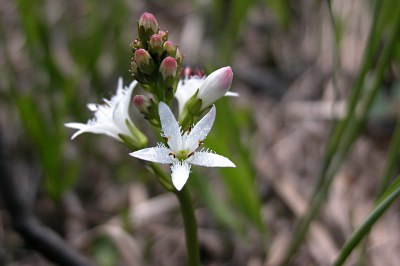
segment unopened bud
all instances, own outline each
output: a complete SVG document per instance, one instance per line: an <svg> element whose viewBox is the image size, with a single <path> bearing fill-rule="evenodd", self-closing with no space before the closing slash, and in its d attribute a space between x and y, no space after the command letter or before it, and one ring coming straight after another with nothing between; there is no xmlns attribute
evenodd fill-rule
<svg viewBox="0 0 400 266"><path fill-rule="evenodd" d="M183 61L183 56L179 48L176 48L176 53L175 57L177 61L178 65L181 65Z"/></svg>
<svg viewBox="0 0 400 266"><path fill-rule="evenodd" d="M151 106L151 101L147 96L143 95L136 95L133 100L133 102L136 108L142 113L148 112L147 111L148 107Z"/></svg>
<svg viewBox="0 0 400 266"><path fill-rule="evenodd" d="M140 16L138 23L139 30L139 34L141 31L145 32L147 36L150 36L158 32L159 29L157 20L153 14L146 12Z"/></svg>
<svg viewBox="0 0 400 266"><path fill-rule="evenodd" d="M133 52L137 49L142 48L143 48L141 41L137 39L136 39L130 44L132 45L130 45Z"/></svg>
<svg viewBox="0 0 400 266"><path fill-rule="evenodd" d="M153 34L150 39L149 44L149 50L153 53L160 55L162 52L162 47L164 42L159 34Z"/></svg>
<svg viewBox="0 0 400 266"><path fill-rule="evenodd" d="M159 126L158 110L157 106L152 99L144 95L136 95L133 100L133 103L135 106L144 116L151 124L155 126Z"/></svg>
<svg viewBox="0 0 400 266"><path fill-rule="evenodd" d="M161 37L163 41L164 42L168 40L168 32L167 32L160 30L158 33Z"/></svg>
<svg viewBox="0 0 400 266"><path fill-rule="evenodd" d="M134 54L134 59L140 71L146 74L150 74L149 75L154 71L155 65L155 64L150 54L144 49L137 49Z"/></svg>
<svg viewBox="0 0 400 266"><path fill-rule="evenodd" d="M232 69L228 66L229 67L224 67L217 70L211 73L202 84L199 89L198 98L202 100L202 111L206 108L211 105L220 98L223 97L230 88L233 78L233 74Z"/></svg>
<svg viewBox="0 0 400 266"><path fill-rule="evenodd" d="M163 77L164 81L171 77L174 79L176 75L177 69L177 62L173 57L169 56L168 55L161 63L160 68L159 70Z"/></svg>
<svg viewBox="0 0 400 266"><path fill-rule="evenodd" d="M166 41L163 46L163 51L166 52L166 55L169 56L175 57L176 51L176 46L170 41Z"/></svg>
<svg viewBox="0 0 400 266"><path fill-rule="evenodd" d="M138 67L135 61L133 59L131 62L130 69L132 74L136 76L137 74L138 76Z"/></svg>

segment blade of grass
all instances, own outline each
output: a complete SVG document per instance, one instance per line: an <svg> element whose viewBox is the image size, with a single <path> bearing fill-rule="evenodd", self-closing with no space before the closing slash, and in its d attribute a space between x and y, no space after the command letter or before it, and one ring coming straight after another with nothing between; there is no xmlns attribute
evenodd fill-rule
<svg viewBox="0 0 400 266"><path fill-rule="evenodd" d="M339 254L336 260L332 265L337 266L343 265L343 264L352 251L359 243L369 232L372 227L379 219L390 206L400 195L400 182L396 182L395 187L391 188L391 192L387 196L384 192L385 197L380 200L379 203L373 210L366 218L362 224L354 231L350 237L343 246L339 253Z"/></svg>
<svg viewBox="0 0 400 266"><path fill-rule="evenodd" d="M345 119L339 122L334 128L331 134L323 160L321 170L315 190L313 194L315 195L324 181L325 176L332 159L342 138L343 133L350 123L354 118L356 108L362 92L365 77L372 65L379 39L379 33L377 30L377 23L381 2L376 0L375 5L373 18L367 41L367 46L365 49L363 57L363 63L352 88L350 92L349 99L347 103L347 113Z"/></svg>
<svg viewBox="0 0 400 266"><path fill-rule="evenodd" d="M337 140L336 146L331 149L328 147L329 164L322 167L327 167L321 178L317 188L312 198L310 207L305 215L300 221L296 229L292 240L286 253L285 262L289 263L290 259L296 252L306 236L309 226L318 214L328 195L329 189L332 182L337 171L346 157L353 143L359 134L378 91L382 82L383 76L389 64L393 54L398 34L400 22L400 12L398 12L398 16L396 18L397 23L392 27L390 36L385 46L378 64L374 79L371 88L363 100L362 105L361 115L352 119L347 128L344 127L340 130L348 130L341 132L341 138ZM334 132L333 138L337 137ZM344 120L347 121L348 117ZM337 126L340 127L341 123Z"/></svg>

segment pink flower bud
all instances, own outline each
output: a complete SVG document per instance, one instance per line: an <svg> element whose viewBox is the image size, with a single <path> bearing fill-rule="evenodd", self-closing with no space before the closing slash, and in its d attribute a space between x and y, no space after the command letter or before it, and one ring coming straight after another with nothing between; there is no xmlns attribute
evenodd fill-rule
<svg viewBox="0 0 400 266"><path fill-rule="evenodd" d="M173 57L169 56L168 55L161 63L160 68L159 70L162 75L162 76L165 81L169 77L175 78L177 70L177 62Z"/></svg>
<svg viewBox="0 0 400 266"><path fill-rule="evenodd" d="M135 75L139 74L138 73L138 67L135 61L133 60L132 59L130 69L132 74Z"/></svg>
<svg viewBox="0 0 400 266"><path fill-rule="evenodd" d="M162 47L164 42L159 34L153 34L150 39L149 44L150 45L149 48L150 51L157 54L161 54L162 52Z"/></svg>
<svg viewBox="0 0 400 266"><path fill-rule="evenodd" d="M137 39L135 40L131 43L131 47L133 50L134 52L134 50L139 48L143 48L142 44L140 40Z"/></svg>
<svg viewBox="0 0 400 266"><path fill-rule="evenodd" d="M136 108L141 112L147 112L147 108L151 105L151 102L149 98L143 95L136 95L133 100L133 102Z"/></svg>
<svg viewBox="0 0 400 266"><path fill-rule="evenodd" d="M151 74L151 73L154 69L154 64L153 60L151 56L146 50L141 48L142 49L137 49L134 54L134 59L140 71L147 74Z"/></svg>
<svg viewBox="0 0 400 266"><path fill-rule="evenodd" d="M159 29L157 20L153 14L146 12L140 16L138 23L140 29L142 26L144 30L149 32L149 35L151 35L158 32Z"/></svg>
<svg viewBox="0 0 400 266"><path fill-rule="evenodd" d="M167 32L160 30L158 33L161 37L164 42L168 40L168 32Z"/></svg>
<svg viewBox="0 0 400 266"><path fill-rule="evenodd" d="M179 48L176 48L176 53L175 57L177 61L178 64L181 65L183 61L184 56L182 54Z"/></svg>
<svg viewBox="0 0 400 266"><path fill-rule="evenodd" d="M211 105L220 98L223 97L230 88L233 78L233 73L231 67L227 66L219 69L211 73L202 84L199 89L198 98L202 100L202 110L207 107Z"/></svg>
<svg viewBox="0 0 400 266"><path fill-rule="evenodd" d="M176 46L170 41L166 41L163 46L163 52L164 50L167 54L167 55L171 56L175 56L176 52Z"/></svg>

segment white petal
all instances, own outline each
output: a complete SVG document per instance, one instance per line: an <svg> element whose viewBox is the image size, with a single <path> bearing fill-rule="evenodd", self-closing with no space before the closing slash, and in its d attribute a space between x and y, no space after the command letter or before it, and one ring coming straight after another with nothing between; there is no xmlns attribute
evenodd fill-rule
<svg viewBox="0 0 400 266"><path fill-rule="evenodd" d="M196 152L190 157L186 160L187 162L191 164L209 167L236 167L235 164L225 157L217 154L203 151L199 151L201 152Z"/></svg>
<svg viewBox="0 0 400 266"><path fill-rule="evenodd" d="M160 102L158 106L159 110L159 113L162 129L164 137L168 138L168 144L170 148L174 151L177 151L181 149L182 137L181 138L180 128L178 123L169 107L164 102Z"/></svg>
<svg viewBox="0 0 400 266"><path fill-rule="evenodd" d="M203 82L204 82L205 78L200 78L196 76L192 76L194 77L186 78L184 79L179 81L177 89L174 96L177 99L179 108L179 115L181 115L184 107L186 103L195 93L200 87Z"/></svg>
<svg viewBox="0 0 400 266"><path fill-rule="evenodd" d="M130 135L131 134L126 124L126 121L128 121L132 124L133 124L130 118L129 113L129 107L131 100L131 96L134 88L137 83L136 81L132 82L130 86L128 87L122 88L122 79L121 77L119 80L119 86L121 86L121 87L118 88L117 94L120 98L115 104L115 108L112 115L112 118L116 126L120 129L121 133L128 135Z"/></svg>
<svg viewBox="0 0 400 266"><path fill-rule="evenodd" d="M235 92L227 91L229 92L225 92L227 93L223 96L227 96L230 97L228 96L233 97L239 97L239 93Z"/></svg>
<svg viewBox="0 0 400 266"><path fill-rule="evenodd" d="M118 79L118 85L116 94L109 100L104 98L104 104L95 104L91 103L87 105L88 109L94 113L94 118L90 119L87 124L77 123L66 123L65 126L80 130L74 134L73 133L72 139L83 133L88 132L98 134L104 134L120 141L119 135L122 134L130 136L131 133L126 124L125 121L131 122L128 111L132 92L137 82L135 81L131 83L129 87L123 87L122 78Z"/></svg>
<svg viewBox="0 0 400 266"><path fill-rule="evenodd" d="M87 106L87 107L90 111L95 112L99 109L98 108L97 104L92 103L88 103Z"/></svg>
<svg viewBox="0 0 400 266"><path fill-rule="evenodd" d="M72 122L68 123L65 123L64 126L75 129L79 129L79 130L87 127L87 125L82 123L79 123Z"/></svg>
<svg viewBox="0 0 400 266"><path fill-rule="evenodd" d="M190 173L190 165L185 161L181 161L183 162L177 162L172 165L171 168L172 173L171 174L172 178L172 182L176 189L179 191L181 190L187 181Z"/></svg>
<svg viewBox="0 0 400 266"><path fill-rule="evenodd" d="M205 139L212 127L215 119L216 113L216 109L214 105L209 112L197 123L188 135L186 139L185 148L190 149L188 150L193 151L197 149L199 145L199 141L203 141Z"/></svg>
<svg viewBox="0 0 400 266"><path fill-rule="evenodd" d="M78 129L78 131L74 133L71 137L72 140L76 138L78 136L83 133L105 134L107 133L104 133L108 130L103 127L99 127L95 125L91 125L80 123L65 123L64 125L67 127L75 129ZM111 134L106 134L108 135L110 135Z"/></svg>
<svg viewBox="0 0 400 266"><path fill-rule="evenodd" d="M211 73L202 84L199 90L198 98L202 99L202 109L206 108L212 105L213 103L226 94L226 92L230 89L233 78L233 73L231 67L227 66L219 69Z"/></svg>
<svg viewBox="0 0 400 266"><path fill-rule="evenodd" d="M70 128L79 129L78 131L74 133L71 137L71 139L74 139L81 134L85 133L102 134L109 136L118 140L118 141L122 141L121 140L118 135L118 132L115 131L114 127L106 125L98 124L94 124L70 123L66 123L65 126Z"/></svg>
<svg viewBox="0 0 400 266"><path fill-rule="evenodd" d="M174 163L175 160L170 156L171 150L167 148L162 146L158 146L158 147L147 148L143 149L130 153L131 156L144 160L158 163L167 164Z"/></svg>

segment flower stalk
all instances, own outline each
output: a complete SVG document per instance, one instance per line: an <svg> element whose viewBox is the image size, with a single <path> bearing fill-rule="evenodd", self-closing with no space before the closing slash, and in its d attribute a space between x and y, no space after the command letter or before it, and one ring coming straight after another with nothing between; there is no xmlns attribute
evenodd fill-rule
<svg viewBox="0 0 400 266"><path fill-rule="evenodd" d="M179 191L175 191L175 195L176 195L179 201L181 211L184 224L185 236L186 245L187 253L187 266L199 266L200 264L199 247L198 243L197 228L197 224L195 216L194 210L188 189L185 187Z"/></svg>

